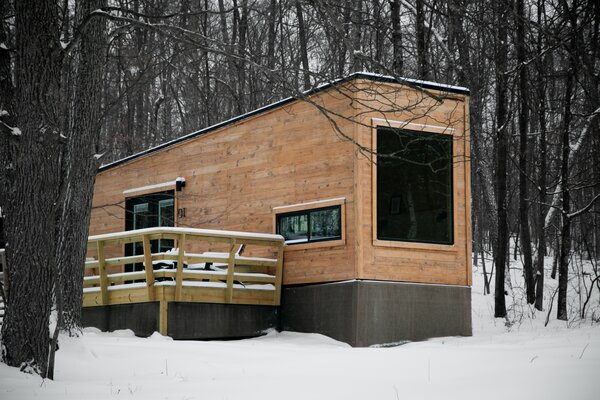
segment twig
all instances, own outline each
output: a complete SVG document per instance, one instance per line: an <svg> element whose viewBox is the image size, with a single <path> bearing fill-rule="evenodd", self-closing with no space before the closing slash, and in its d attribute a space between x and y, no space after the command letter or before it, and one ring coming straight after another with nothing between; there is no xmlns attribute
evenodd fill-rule
<svg viewBox="0 0 600 400"><path fill-rule="evenodd" d="M549 307L544 326L546 327L548 325L550 316L552 309L554 299L558 291L558 285L551 298Z"/></svg>
<svg viewBox="0 0 600 400"><path fill-rule="evenodd" d="M577 358L580 359L581 359L585 351L589 345L589 342L588 342L583 349L579 357Z"/></svg>

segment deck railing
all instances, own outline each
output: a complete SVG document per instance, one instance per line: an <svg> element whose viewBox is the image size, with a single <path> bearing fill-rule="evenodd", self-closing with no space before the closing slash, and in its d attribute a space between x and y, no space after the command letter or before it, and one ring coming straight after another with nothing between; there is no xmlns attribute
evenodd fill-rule
<svg viewBox="0 0 600 400"><path fill-rule="evenodd" d="M161 305L161 330L166 327L166 304L171 301L202 302L234 304L280 305L284 238L279 235L199 229L158 227L92 236L88 239L88 255L93 254L85 263L83 307L160 301ZM141 243L143 247L143 254L128 256L107 257L107 248L118 249L122 255L122 244ZM169 239L174 241L176 248L168 252L152 252L150 242L157 239ZM226 252L186 252L186 248L220 244L228 247ZM252 247L254 253L259 252L272 256L262 257L244 256L238 253L241 245ZM124 268L118 267L142 262L143 270L131 272L122 272ZM169 262L173 267L164 268ZM164 264L157 268L157 263Z"/></svg>

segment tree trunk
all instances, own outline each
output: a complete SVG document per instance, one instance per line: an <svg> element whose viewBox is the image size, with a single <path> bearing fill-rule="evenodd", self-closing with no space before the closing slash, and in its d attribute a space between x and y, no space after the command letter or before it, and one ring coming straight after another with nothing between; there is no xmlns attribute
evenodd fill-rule
<svg viewBox="0 0 600 400"><path fill-rule="evenodd" d="M506 106L507 82L506 74L507 34L507 13L511 8L506 1L500 1L496 3L497 33L495 61L496 67L496 117L497 151L496 182L497 188L496 192L497 202L497 244L494 255L496 268L495 287L495 317L506 317L505 291L505 271L507 254L508 234L507 211L507 169L508 135L507 129L508 121Z"/></svg>
<svg viewBox="0 0 600 400"><path fill-rule="evenodd" d="M361 42L362 32L362 6L362 0L354 0L353 3L352 35L352 43L351 66L351 71L354 72L361 71L363 66Z"/></svg>
<svg viewBox="0 0 600 400"><path fill-rule="evenodd" d="M567 74L565 90L564 107L564 114L562 136L562 150L561 171L562 193L562 219L559 262L558 269L559 279L558 292L557 319L566 321L568 317L567 304L568 269L571 246L571 222L568 216L570 208L569 171L570 135L571 107L571 98L573 89L575 69L574 62L570 62L571 65ZM571 58L575 56L571 55Z"/></svg>
<svg viewBox="0 0 600 400"><path fill-rule="evenodd" d="M377 73L381 72L382 61L384 54L384 37L385 39L384 31L388 29L386 29L383 22L381 13L382 5L380 0L372 0L373 14L373 27L375 39L374 41L375 43L374 55L373 59L371 63L371 70Z"/></svg>
<svg viewBox="0 0 600 400"><path fill-rule="evenodd" d="M562 130L562 147L561 168L560 172L562 188L561 196L562 198L562 213L561 240L558 270L559 278L558 290L557 319L566 321L568 319L567 304L568 270L571 247L571 221L568 215L570 211L571 203L571 195L569 185L570 161L569 159L571 150L570 143L570 127L572 116L571 103L577 72L578 59L577 54L577 27L576 4L573 5L573 9L569 11L568 4L564 1L563 6L564 12L570 23L570 30L571 40L567 47L569 64L566 76L564 103L563 125Z"/></svg>
<svg viewBox="0 0 600 400"><path fill-rule="evenodd" d="M8 146L3 149L2 182L8 184L5 195L7 244L6 251L10 289L8 293L8 305L2 328L2 360L9 365L26 369L30 368L46 377L49 346L49 319L52 301L52 288L54 279L53 258L56 240L55 227L59 189L60 166L63 144L61 137L62 122L59 113L62 103L60 97L61 58L60 33L56 4L52 1L32 0L23 0L15 3L16 50L15 55L15 91L14 104L16 128L8 131L4 129L0 134L10 136L4 141Z"/></svg>
<svg viewBox="0 0 600 400"><path fill-rule="evenodd" d="M309 90L311 86L310 79L310 75L308 58L307 47L307 39L306 37L304 20L302 8L300 0L295 1L296 10L296 14L298 22L298 32L300 44L300 54L302 65L303 87L304 90Z"/></svg>
<svg viewBox="0 0 600 400"><path fill-rule="evenodd" d="M277 4L277 0L270 0L269 12L268 29L268 35L267 58L267 68L271 71L275 70L274 69L276 57L275 59L276 24Z"/></svg>
<svg viewBox="0 0 600 400"><path fill-rule="evenodd" d="M101 18L95 18L86 26L80 46L78 70L75 89L73 131L68 133L68 153L65 161L64 182L65 192L61 206L58 225L60 230L56 264L60 267L59 282L63 295L67 300L64 305L62 317L63 323L61 329L72 332L80 327L83 273L81 266L85 263L85 257L87 250L87 238L94 182L99 162L97 154L99 149L101 98L96 95L102 88L105 41L105 21ZM82 18L90 12L105 5L105 0L91 0L83 3L81 12Z"/></svg>
<svg viewBox="0 0 600 400"><path fill-rule="evenodd" d="M248 15L249 11L247 3L247 0L242 0L241 10L242 14L239 20L239 39L237 51L238 56L237 65L237 95L236 93L237 111L238 115L240 115L247 111L246 92L246 62L244 61L246 57L247 36L248 24Z"/></svg>
<svg viewBox="0 0 600 400"><path fill-rule="evenodd" d="M418 79L429 80L429 68L427 54L426 42L425 19L424 4L423 0L416 0L415 9L416 7L416 30L417 59Z"/></svg>
<svg viewBox="0 0 600 400"><path fill-rule="evenodd" d="M535 303L535 289L531 242L529 224L528 176L527 171L528 126L529 113L527 79L526 52L525 45L526 41L525 34L525 21L526 17L524 9L524 0L517 0L515 17L517 28L517 62L519 66L519 108L518 112L520 145L519 148L519 210L521 245L521 252L523 259L523 266L527 298L527 302L531 304Z"/></svg>
<svg viewBox="0 0 600 400"><path fill-rule="evenodd" d="M547 150L546 133L546 107L545 94L546 90L544 81L541 77L545 70L544 56L540 54L543 47L541 32L538 37L538 53L540 58L537 63L538 75L537 83L538 105L538 113L540 137L539 142L539 157L540 163L538 175L539 207L537 218L538 224L538 244L536 266L536 293L535 308L540 311L543 311L544 278L544 258L546 254L546 233L545 224L546 206L544 206L546 199ZM538 1L538 16L537 21L541 27L542 19L542 14L544 7L544 0Z"/></svg>
<svg viewBox="0 0 600 400"><path fill-rule="evenodd" d="M392 43L393 55L392 70L397 76L401 76L403 72L403 62L402 39L400 16L401 6L400 0L390 0L390 8L392 27Z"/></svg>
<svg viewBox="0 0 600 400"><path fill-rule="evenodd" d="M204 50L202 54L204 62L204 89L205 93L204 98L204 108L205 122L206 126L210 126L212 121L211 116L211 109L210 105L211 95L210 79L211 75L209 58L209 54L207 50ZM204 0L204 10L206 11L203 16L203 33L204 37L208 37L208 15L209 7L208 0ZM210 47L209 46L209 42L205 41L206 48Z"/></svg>
<svg viewBox="0 0 600 400"><path fill-rule="evenodd" d="M68 133L68 144L62 176L64 181L61 185L64 189L60 202L61 208L58 214L56 256L55 262L57 281L55 285L55 297L57 302L58 320L51 347L48 374L49 379L54 379L54 357L58 330L63 330L73 334L81 328L81 310L83 287L83 270L87 249L87 240L95 178L99 164L96 154L99 146L101 98L96 95L102 88L102 71L101 67L104 63L105 31L105 21L101 18L95 18L86 26L80 46L74 102L74 113L73 130ZM105 0L86 1L81 7L80 20L92 11L105 5Z"/></svg>

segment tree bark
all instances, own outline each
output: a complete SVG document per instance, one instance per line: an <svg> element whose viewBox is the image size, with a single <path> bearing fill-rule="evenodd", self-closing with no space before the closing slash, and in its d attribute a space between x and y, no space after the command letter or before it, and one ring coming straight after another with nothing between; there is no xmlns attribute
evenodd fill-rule
<svg viewBox="0 0 600 400"><path fill-rule="evenodd" d="M361 71L363 67L362 55L361 36L363 26L362 25L363 14L362 7L363 7L362 0L353 0L353 8L352 15L353 13L352 26L352 45L351 64L351 71L356 72Z"/></svg>
<svg viewBox="0 0 600 400"><path fill-rule="evenodd" d="M302 7L300 0L296 0L295 2L297 21L298 19L298 32L300 44L300 54L302 65L303 87L304 90L309 90L311 86L310 79L310 74L308 58L307 45L307 39Z"/></svg>
<svg viewBox="0 0 600 400"><path fill-rule="evenodd" d="M60 162L63 146L61 135L62 123L60 113L61 50L57 8L54 1L24 0L15 2L16 49L15 54L15 88L14 107L16 127L10 132L3 130L0 134L9 136L7 146L3 151L9 158L2 160L2 182L8 184L5 195L7 244L6 251L10 289L8 293L8 305L2 327L2 359L8 365L37 371L42 377L46 377L49 346L49 319L52 301L52 290L54 277L53 258L56 240L55 229L59 191Z"/></svg>
<svg viewBox="0 0 600 400"><path fill-rule="evenodd" d="M546 128L546 105L545 96L546 90L544 81L541 77L545 70L545 58L541 53L543 44L541 32L538 37L538 49L539 58L537 64L538 75L537 84L538 106L538 115L540 136L539 141L539 157L540 163L538 175L539 207L537 216L538 232L538 244L536 266L536 293L535 308L543 312L544 277L544 258L546 254L546 228L545 230L546 200L547 151ZM542 12L544 8L544 0L538 0L538 13L537 22L541 27L542 19Z"/></svg>
<svg viewBox="0 0 600 400"><path fill-rule="evenodd" d="M67 133L68 146L62 174L64 193L61 197L61 207L57 224L58 230L58 238L55 264L59 267L58 286L65 299L61 317L62 321L60 328L72 334L81 327L81 313L83 270L87 248L87 239L94 183L99 161L97 154L99 150L101 97L95 94L102 92L105 39L105 21L101 18L94 18L85 28L79 49L78 68L75 85L73 129ZM81 5L80 18L105 5L105 0L89 0Z"/></svg>
<svg viewBox="0 0 600 400"><path fill-rule="evenodd" d="M401 9L401 5L400 0L390 0L390 8L392 27L392 41L393 57L392 70L397 76L401 76L403 72L403 57L402 38L400 17Z"/></svg>
<svg viewBox="0 0 600 400"><path fill-rule="evenodd" d="M507 202L507 169L508 135L507 129L508 119L506 106L507 88L506 68L507 40L507 13L511 8L508 1L499 1L496 5L497 31L495 60L496 68L496 119L497 151L496 182L497 188L496 192L497 202L497 245L494 256L496 268L495 287L495 317L506 317L505 291L505 275L508 241Z"/></svg>
<svg viewBox="0 0 600 400"><path fill-rule="evenodd" d="M371 63L371 70L377 73L381 72L381 68L384 54L384 37L385 39L384 31L388 30L386 29L382 20L382 2L379 0L372 0L373 14L373 27L375 39L374 42L375 46L373 59Z"/></svg>
<svg viewBox="0 0 600 400"><path fill-rule="evenodd" d="M416 7L416 26L415 30L416 34L417 56L417 61L418 75L419 79L428 80L429 78L429 67L427 55L426 41L425 20L424 4L423 0L416 0L415 9Z"/></svg>
<svg viewBox="0 0 600 400"><path fill-rule="evenodd" d="M577 16L575 15L577 8L577 2L573 3L573 8L569 9L567 2L562 3L565 17L568 18L570 25L570 42L567 47L568 57L568 67L566 75L564 102L563 122L561 139L562 145L561 154L562 152L560 175L561 179L562 217L562 222L560 238L560 250L558 270L559 277L557 307L557 319L566 321L568 317L567 307L568 269L570 259L571 245L571 220L569 215L571 204L571 195L569 185L570 161L571 153L570 140L570 128L572 117L571 104L577 72L578 59L577 54Z"/></svg>
<svg viewBox="0 0 600 400"><path fill-rule="evenodd" d="M521 246L521 251L523 259L523 266L527 298L527 302L531 304L535 303L535 289L531 242L529 223L528 175L527 171L528 167L527 153L528 145L529 112L528 97L526 55L525 21L524 0L517 0L515 17L517 28L517 61L519 68L519 108L518 112L519 130L519 168L520 172L519 177L519 211Z"/></svg>
<svg viewBox="0 0 600 400"><path fill-rule="evenodd" d="M269 12L268 29L268 35L267 58L267 67L270 71L274 71L276 59L275 51L276 33L276 26L277 18L276 20L277 10L277 0L270 0Z"/></svg>
<svg viewBox="0 0 600 400"><path fill-rule="evenodd" d="M568 317L567 306L568 269L571 247L571 221L568 215L570 211L571 194L569 188L569 167L570 139L571 105L571 98L573 90L575 69L575 62L571 60L569 70L567 74L565 89L563 125L562 134L561 180L562 184L562 191L561 195L562 199L562 224L561 229L560 252L558 269L559 279L558 292L557 319L566 321Z"/></svg>

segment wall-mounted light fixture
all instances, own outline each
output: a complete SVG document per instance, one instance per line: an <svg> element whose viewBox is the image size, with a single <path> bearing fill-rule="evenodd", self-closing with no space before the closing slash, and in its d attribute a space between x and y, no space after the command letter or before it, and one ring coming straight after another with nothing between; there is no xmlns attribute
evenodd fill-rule
<svg viewBox="0 0 600 400"><path fill-rule="evenodd" d="M178 192L182 191L183 187L186 185L185 178L179 177L178 177L175 182L176 186L175 187L176 191Z"/></svg>

